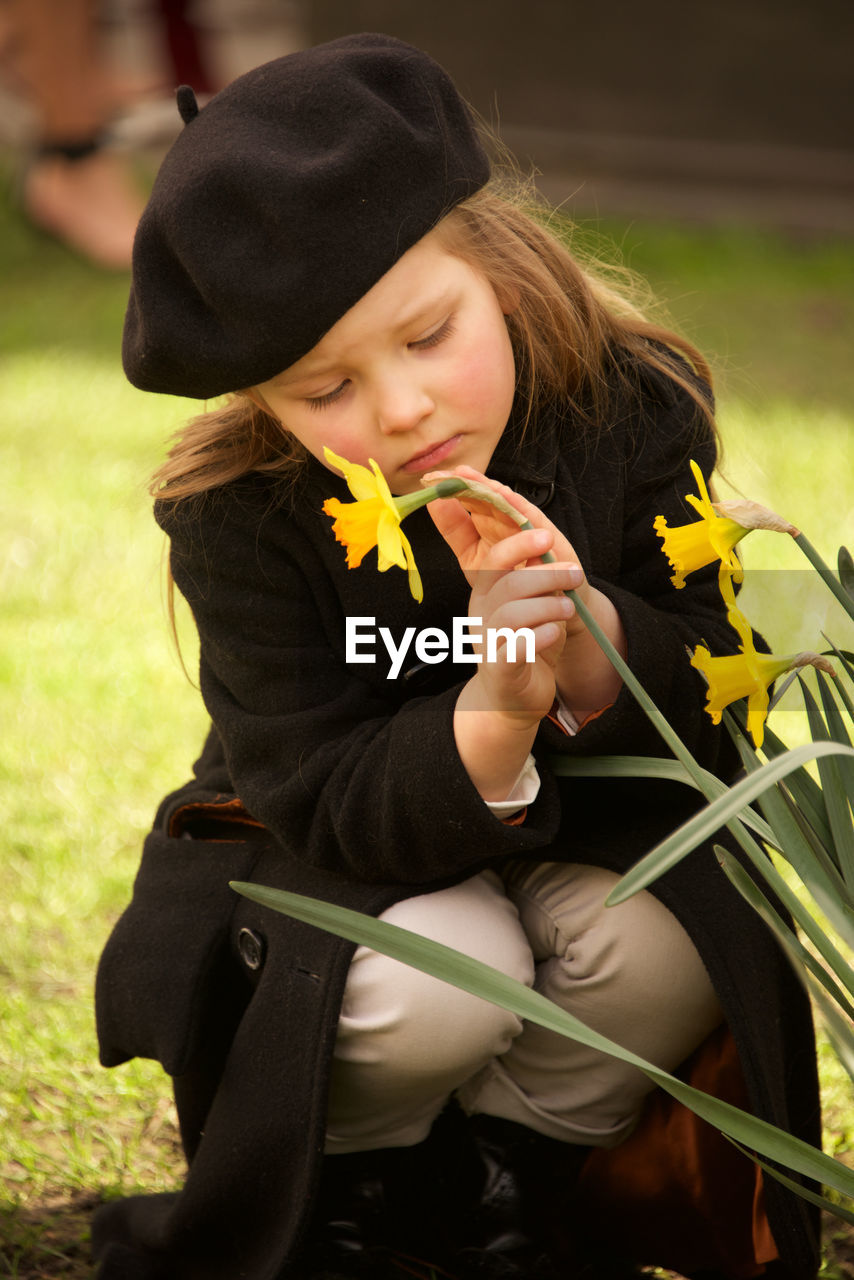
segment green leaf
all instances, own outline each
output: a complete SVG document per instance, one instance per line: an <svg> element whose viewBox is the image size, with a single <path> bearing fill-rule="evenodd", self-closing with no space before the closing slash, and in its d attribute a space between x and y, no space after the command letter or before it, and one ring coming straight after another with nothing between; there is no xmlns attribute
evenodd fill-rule
<svg viewBox="0 0 854 1280"><path fill-rule="evenodd" d="M833 860L787 794L784 782L765 790L759 802L770 824L776 832L775 846L798 874L819 907L847 945L854 947L854 915L851 892L846 886ZM757 771L761 766L754 750L736 731L735 741L747 771Z"/></svg>
<svg viewBox="0 0 854 1280"><path fill-rule="evenodd" d="M834 858L847 885L854 886L854 826L843 784L835 760L822 757L817 759L819 774L833 840L828 849ZM813 739L816 744L831 742L831 737L817 704L805 682L801 680L801 690Z"/></svg>
<svg viewBox="0 0 854 1280"><path fill-rule="evenodd" d="M822 635L826 641L830 644L832 652L838 659L842 665L850 679L854 681L854 652L838 648L822 630Z"/></svg>
<svg viewBox="0 0 854 1280"><path fill-rule="evenodd" d="M391 924L346 909L300 895L243 882L230 882L232 889L257 902L371 948L490 1001L511 1012L639 1068L659 1086L730 1137L811 1179L822 1182L847 1196L854 1196L854 1172L801 1140L752 1115L696 1089L604 1037L538 993L475 959Z"/></svg>
<svg viewBox="0 0 854 1280"><path fill-rule="evenodd" d="M802 766L787 776L786 784L799 808L826 848L833 842L821 788L805 768ZM774 732L766 723L763 747L765 755L772 759L787 753L790 749ZM737 717L743 735L746 735L746 715ZM724 712L725 719L730 713Z"/></svg>
<svg viewBox="0 0 854 1280"><path fill-rule="evenodd" d="M854 1224L854 1212L846 1209L835 1202L799 1184L750 1152L739 1143L730 1138L729 1140L746 1156L755 1160L763 1171L809 1202L849 1223Z"/></svg>
<svg viewBox="0 0 854 1280"><path fill-rule="evenodd" d="M728 789L726 794L713 801L674 832L643 858L623 877L607 899L609 905L614 905L651 883L697 846L731 820L744 808L771 786L790 774L807 760L835 754L847 754L854 757L854 749L830 742L815 742L801 745L770 761Z"/></svg>
<svg viewBox="0 0 854 1280"><path fill-rule="evenodd" d="M803 861L801 878L815 900L817 905L848 947L854 948L854 892L842 880L831 858L785 789L782 783L773 791L766 792L761 803L765 803L771 795L777 794L781 797L787 813L815 858L815 867L820 868L817 876L813 865L807 860ZM822 871L831 887L828 893L820 879ZM784 820L769 815L776 826L782 827ZM789 835L786 839L787 851L789 847ZM794 860L789 857L790 865L795 865Z"/></svg>
<svg viewBox="0 0 854 1280"><path fill-rule="evenodd" d="M654 757L620 756L609 756L582 758L567 757L554 754L549 757L549 766L555 775L578 777L613 777L646 778L680 782L698 790L698 784L679 761ZM752 808L747 807L737 816L763 839L776 846L775 832ZM711 772L703 770L710 791L717 795L721 795L728 790L727 785Z"/></svg>
<svg viewBox="0 0 854 1280"><path fill-rule="evenodd" d="M848 745L852 744L834 695L843 693L841 686L824 671L817 671L818 686L823 706L825 719L832 740ZM854 803L854 762L840 758L834 761L846 795L850 803Z"/></svg>
<svg viewBox="0 0 854 1280"><path fill-rule="evenodd" d="M824 1026L824 1031L840 1063L853 1082L854 1080L854 1032L850 1021L841 1015L836 1005L827 998L823 989L814 981L808 979L809 990L820 1012Z"/></svg>
<svg viewBox="0 0 854 1280"><path fill-rule="evenodd" d="M834 979L802 944L796 934L783 919L759 887L737 860L723 846L715 845L714 849L722 868L730 881L776 936L804 984L808 986L806 970L815 979L850 1018L854 1020L854 1006ZM850 1051L854 1056L854 1033L850 1033Z"/></svg>
<svg viewBox="0 0 854 1280"><path fill-rule="evenodd" d="M816 948L829 967L850 994L854 997L854 969L833 941L824 931L805 905L777 870L771 859L756 848L748 852L756 869L770 886L775 895ZM846 928L842 935L847 938L851 928L846 921Z"/></svg>
<svg viewBox="0 0 854 1280"><path fill-rule="evenodd" d="M833 643L823 631L823 636L831 646L831 651L837 659L850 679L854 682L854 667L846 656ZM846 709L849 718L854 722L854 703L848 693L842 680L838 678L835 688Z"/></svg>
<svg viewBox="0 0 854 1280"><path fill-rule="evenodd" d="M848 550L845 546L841 546L838 552L837 563L839 578L842 585L846 592L854 599L854 560Z"/></svg>
<svg viewBox="0 0 854 1280"><path fill-rule="evenodd" d="M768 779L778 780L775 775L785 775L786 768L794 768L798 760L818 754L853 751L838 744L808 744L791 750L786 756L762 766L731 789L729 796L720 798L701 811L643 858L619 881L606 900L607 905L614 905L649 885L708 836L721 828L721 821L712 815L713 810L723 811L739 802L732 797L740 790L749 796L755 790L767 791ZM854 996L854 969L779 873L770 859L742 827L739 842L751 861L845 987ZM766 785L757 784L764 776Z"/></svg>

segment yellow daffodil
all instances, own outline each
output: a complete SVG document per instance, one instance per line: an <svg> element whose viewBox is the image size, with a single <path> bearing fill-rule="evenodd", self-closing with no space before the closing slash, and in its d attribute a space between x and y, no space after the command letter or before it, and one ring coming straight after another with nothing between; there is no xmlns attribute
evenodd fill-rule
<svg viewBox="0 0 854 1280"><path fill-rule="evenodd" d="M734 551L735 546L749 529L728 516L719 514L711 502L700 467L693 460L690 465L698 486L700 496L686 495L686 500L701 514L702 520L686 525L669 528L664 517L660 515L655 518L654 527L664 543L664 551L675 573L671 580L676 588L683 588L687 575L717 560L721 562L720 579L722 590L725 575L733 577L737 583L742 580L743 571Z"/></svg>
<svg viewBox="0 0 854 1280"><path fill-rule="evenodd" d="M408 570L410 591L419 603L423 598L423 588L410 543L401 530L401 521L407 510L405 504L403 511L391 493L385 478L374 460L369 458L370 468L349 462L324 447L324 455L328 463L341 472L355 501L346 504L333 497L323 503L323 512L334 518L333 531L337 540L347 547L347 564L349 568L358 567L367 552L376 546L378 554L378 568L382 573L394 565Z"/></svg>
<svg viewBox="0 0 854 1280"><path fill-rule="evenodd" d="M467 482L457 477L449 477L416 492L394 497L377 463L369 458L370 469L350 462L324 447L324 455L329 465L341 472L355 501L345 504L334 498L326 499L322 511L334 519L333 529L336 539L346 547L348 568L358 568L367 552L376 546L378 554L378 568L382 573L393 565L408 569L410 591L418 603L423 600L423 588L410 543L399 526L405 516L436 498L449 497L468 488Z"/></svg>
<svg viewBox="0 0 854 1280"><path fill-rule="evenodd" d="M811 665L820 667L832 675L836 674L832 665L818 654L807 652L779 657L757 652L753 643L752 633L742 614L735 610L736 616L729 619L739 632L743 641L740 654L713 657L705 646L697 645L690 663L703 674L708 684L706 711L711 715L713 723L719 723L725 707L746 696L748 700L748 729L757 748L761 747L764 737L764 726L769 704L768 687L783 674L796 668Z"/></svg>

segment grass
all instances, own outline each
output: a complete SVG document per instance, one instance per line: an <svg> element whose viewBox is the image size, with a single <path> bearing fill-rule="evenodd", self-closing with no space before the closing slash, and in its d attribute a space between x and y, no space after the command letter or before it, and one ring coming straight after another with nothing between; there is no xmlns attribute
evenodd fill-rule
<svg viewBox="0 0 854 1280"><path fill-rule="evenodd" d="M86 1242L91 1207L105 1196L177 1186L183 1173L167 1079L156 1064L135 1061L108 1073L98 1066L92 1011L92 975L107 933L128 897L144 834L161 794L184 779L204 733L205 715L171 648L161 597L161 539L151 519L144 483L188 408L184 402L143 396L125 385L117 350L128 281L97 272L24 226L0 191L0 381L2 501L0 505L0 781L5 799L0 868L0 1023L0 1275L22 1278L89 1275ZM722 358L721 415L731 481L801 524L828 557L851 531L854 418L854 296L854 242L793 244L752 230L720 232L640 225L603 227L632 267L649 274L691 336ZM748 559L772 587L758 602L769 637L813 629L816 616L797 589L803 576L790 544L767 537L746 543ZM821 1055L828 1149L843 1153L854 1147L850 1088L824 1047ZM827 1280L843 1276L850 1235L828 1243ZM192 668L192 635L185 626L185 651Z"/></svg>

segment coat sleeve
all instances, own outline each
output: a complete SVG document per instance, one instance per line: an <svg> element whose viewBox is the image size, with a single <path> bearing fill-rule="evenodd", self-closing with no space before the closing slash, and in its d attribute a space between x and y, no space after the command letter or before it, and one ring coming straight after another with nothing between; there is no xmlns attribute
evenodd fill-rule
<svg viewBox="0 0 854 1280"><path fill-rule="evenodd" d="M705 710L705 681L690 664L690 653L701 640L715 653L737 652L738 636L728 622L719 589L716 563L689 576L681 590L672 586L672 571L654 527L655 516L663 515L671 527L700 519L684 498L698 489L689 464L694 459L708 482L716 461L716 443L710 427L689 394L663 378L651 380L621 429L604 438L599 464L586 468L579 486L590 532L592 569L589 581L612 600L620 615L626 636L628 664L654 702L701 765L726 777L738 768L736 753L722 727L714 725ZM628 688L623 687L612 707L586 725L574 739L548 732L549 745L569 755L625 754L673 757L670 749ZM617 555L601 558L597 548L617 545ZM611 532L617 527L623 530L616 545Z"/></svg>
<svg viewBox="0 0 854 1280"><path fill-rule="evenodd" d="M175 582L190 604L200 636L200 685L205 702L221 740L234 790L248 810L295 856L313 866L363 881L431 885L474 873L495 858L548 845L558 827L559 807L555 787L543 786L523 826L508 826L490 813L465 772L454 745L453 716L458 687L397 703L346 665L343 652L343 613L334 582L311 537L281 510L271 513L236 489L203 503L157 504L157 518L171 538L171 564Z"/></svg>

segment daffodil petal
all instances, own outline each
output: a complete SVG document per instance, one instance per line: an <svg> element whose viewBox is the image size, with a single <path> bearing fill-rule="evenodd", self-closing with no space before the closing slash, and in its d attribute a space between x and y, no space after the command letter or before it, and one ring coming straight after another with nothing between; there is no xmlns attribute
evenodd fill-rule
<svg viewBox="0 0 854 1280"><path fill-rule="evenodd" d="M743 577L743 570L740 562L734 552L734 547L749 531L737 523L725 517L715 516L713 520L709 520L709 538L718 556L734 576L736 581L741 581Z"/></svg>
<svg viewBox="0 0 854 1280"><path fill-rule="evenodd" d="M423 599L423 584L415 562L414 556L409 539L401 532L401 541L408 571L410 592L415 600L420 603Z"/></svg>
<svg viewBox="0 0 854 1280"><path fill-rule="evenodd" d="M399 525L388 511L384 509L377 522L377 536L378 560L382 571L393 563L401 568L407 567L402 544L404 536Z"/></svg>
<svg viewBox="0 0 854 1280"><path fill-rule="evenodd" d="M711 517L715 514L704 478L701 469L695 461L691 459L690 466L699 490L699 500L694 499L692 495L687 495L687 500L699 511L705 516Z"/></svg>
<svg viewBox="0 0 854 1280"><path fill-rule="evenodd" d="M748 707L747 726L753 740L755 748L760 749L764 740L764 725L767 715L769 703L769 698L766 685L759 685L750 695L748 699Z"/></svg>
<svg viewBox="0 0 854 1280"><path fill-rule="evenodd" d="M720 592L728 610L736 611L743 620L744 615L737 610L734 587L732 581L732 576L725 565L721 565L719 571L718 583ZM733 623L737 630L740 629Z"/></svg>
<svg viewBox="0 0 854 1280"><path fill-rule="evenodd" d="M378 465L374 459L370 458L369 463L373 473L376 494L394 514L398 522L400 522L400 516L387 482Z"/></svg>
<svg viewBox="0 0 854 1280"><path fill-rule="evenodd" d="M375 474L360 464L351 463L324 446L324 456L329 464L341 472L353 497L357 500L362 500L379 497Z"/></svg>

